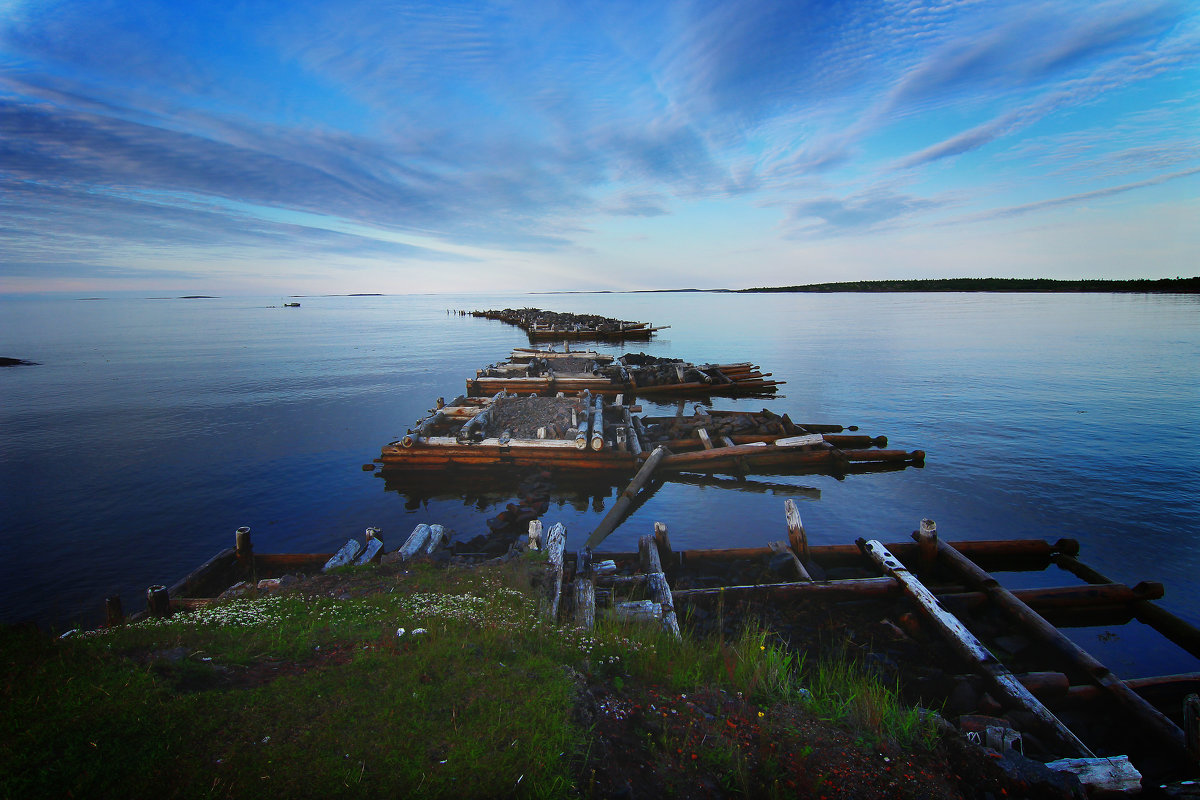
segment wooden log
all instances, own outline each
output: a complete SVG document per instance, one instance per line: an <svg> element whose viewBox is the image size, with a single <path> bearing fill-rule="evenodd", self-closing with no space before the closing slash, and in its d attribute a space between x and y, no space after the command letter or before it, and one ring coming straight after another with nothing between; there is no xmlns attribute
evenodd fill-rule
<svg viewBox="0 0 1200 800"><path fill-rule="evenodd" d="M383 544L382 540L374 537L368 537L365 544L361 550L351 563L356 566L360 566L375 562L379 560L383 553Z"/></svg>
<svg viewBox="0 0 1200 800"><path fill-rule="evenodd" d="M418 554L427 544L432 532L431 528L428 524L419 523L399 549L400 557L403 561L409 561Z"/></svg>
<svg viewBox="0 0 1200 800"><path fill-rule="evenodd" d="M1184 757L1185 753L1183 731L1169 719L1133 691L1106 667L1031 609L1010 591L956 550L939 541L938 546L939 561L966 580L969 585L987 593L997 607L1019 625L1022 630L1052 647L1110 695L1131 717L1137 721L1177 757Z"/></svg>
<svg viewBox="0 0 1200 800"><path fill-rule="evenodd" d="M407 434L400 440L403 447L411 447L419 441L431 435L438 425L445 423L449 418L445 411L437 411L419 424L417 428Z"/></svg>
<svg viewBox="0 0 1200 800"><path fill-rule="evenodd" d="M430 527L430 533L428 541L424 549L424 553L428 555L432 554L442 543L445 537L445 527L439 524L432 524Z"/></svg>
<svg viewBox="0 0 1200 800"><path fill-rule="evenodd" d="M644 462L629 484L617 499L597 527L588 538L586 546L592 550L609 535L624 518L625 513L635 497L648 480L655 469L667 454L665 448L657 447Z"/></svg>
<svg viewBox="0 0 1200 800"><path fill-rule="evenodd" d="M147 613L150 617L157 618L164 618L170 616L171 612L170 604L170 600L167 587L162 585L152 585L146 589L147 605Z"/></svg>
<svg viewBox="0 0 1200 800"><path fill-rule="evenodd" d="M825 437L821 434L806 434L797 436L774 438L774 445L779 447L792 446L811 446L825 444Z"/></svg>
<svg viewBox="0 0 1200 800"><path fill-rule="evenodd" d="M1060 759L1045 763L1046 768L1056 771L1073 773L1084 787L1088 796L1099 794L1140 792L1142 788L1142 776L1125 755L1122 756Z"/></svg>
<svg viewBox="0 0 1200 800"><path fill-rule="evenodd" d="M236 563L236 547L226 549L218 553L168 589L170 596L174 597L193 594L199 588L204 586L209 580L221 575L223 579L227 577ZM229 585L226 580L223 585Z"/></svg>
<svg viewBox="0 0 1200 800"><path fill-rule="evenodd" d="M804 564L809 562L812 558L806 534L798 508L792 498L787 498L784 503L785 515L789 541L792 549Z"/></svg>
<svg viewBox="0 0 1200 800"><path fill-rule="evenodd" d="M643 600L641 601L629 601L614 603L612 607L612 614L619 619L643 621L662 621L662 610L660 605L651 600Z"/></svg>
<svg viewBox="0 0 1200 800"><path fill-rule="evenodd" d="M556 523L546 535L546 549L547 557L545 579L545 588L544 615L551 621L555 621L557 617L563 580L563 569L566 537L565 526L561 523Z"/></svg>
<svg viewBox="0 0 1200 800"><path fill-rule="evenodd" d="M660 606L662 626L667 633L678 640L681 636L673 603L673 596L662 567L655 535L646 535L639 538L639 553L643 561L647 589L654 601Z"/></svg>
<svg viewBox="0 0 1200 800"><path fill-rule="evenodd" d="M351 564L361 551L363 546L356 539L349 539L326 563L321 570L324 572L339 567Z"/></svg>
<svg viewBox="0 0 1200 800"><path fill-rule="evenodd" d="M934 624L960 656L977 667L1000 695L1035 717L1045 732L1071 755L1095 757L1089 748L1021 684L1013 673L1002 663L953 615L944 609L933 594L878 541L866 541L859 539L858 543L863 552L885 572L895 578L929 621Z"/></svg>
<svg viewBox="0 0 1200 800"><path fill-rule="evenodd" d="M106 627L114 627L124 624L125 618L120 597L119 595L113 595L106 598L105 604L106 618Z"/></svg>
<svg viewBox="0 0 1200 800"><path fill-rule="evenodd" d="M640 457L643 451L639 433L628 406L622 406L622 411L628 432L628 442L630 450L634 455Z"/></svg>
<svg viewBox="0 0 1200 800"><path fill-rule="evenodd" d="M529 522L528 533L528 546L529 550L534 551L541 549L542 535L543 526L540 519L534 519Z"/></svg>
<svg viewBox="0 0 1200 800"><path fill-rule="evenodd" d="M790 557L791 569L797 581L812 581L812 577L801 562L792 548L790 547L788 542L780 541L770 542L768 546L771 551L777 555L786 555Z"/></svg>
<svg viewBox="0 0 1200 800"><path fill-rule="evenodd" d="M603 449L605 445L604 436L604 413L603 398L597 395L594 405L594 416L591 435L591 446L592 450L599 451Z"/></svg>
<svg viewBox="0 0 1200 800"><path fill-rule="evenodd" d="M595 584L591 576L577 576L574 582L575 598L574 618L576 626L589 630L593 628L595 623L595 611L596 603Z"/></svg>
<svg viewBox="0 0 1200 800"><path fill-rule="evenodd" d="M1134 614L1138 620L1148 625L1195 657L1200 659L1200 629L1165 609L1147 600L1134 605ZM1061 568L1070 572L1088 583L1097 585L1115 583L1111 579L1077 560L1074 554L1063 554L1054 556L1054 563Z"/></svg>
<svg viewBox="0 0 1200 800"><path fill-rule="evenodd" d="M710 436L708 432L705 428L698 428L697 433L698 437L702 443L704 449L709 450L713 449L714 445L712 444Z"/></svg>
<svg viewBox="0 0 1200 800"><path fill-rule="evenodd" d="M1200 691L1200 671L1176 674L1127 679L1125 684L1157 707L1163 707L1165 703L1178 703L1188 695ZM1068 704L1088 706L1105 697L1105 692L1098 686L1091 684L1071 686L1065 699Z"/></svg>

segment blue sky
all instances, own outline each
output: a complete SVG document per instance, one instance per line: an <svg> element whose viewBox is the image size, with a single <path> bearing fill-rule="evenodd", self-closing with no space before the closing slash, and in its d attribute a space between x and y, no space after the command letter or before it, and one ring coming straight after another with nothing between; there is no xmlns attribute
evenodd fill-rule
<svg viewBox="0 0 1200 800"><path fill-rule="evenodd" d="M273 2L193 3L186 0L0 0L0 292L158 290L218 293L425 292L744 287L845 280L972 276L1137 278L1198 274L1200 248L1200 9L1192 2L636 2Z"/></svg>

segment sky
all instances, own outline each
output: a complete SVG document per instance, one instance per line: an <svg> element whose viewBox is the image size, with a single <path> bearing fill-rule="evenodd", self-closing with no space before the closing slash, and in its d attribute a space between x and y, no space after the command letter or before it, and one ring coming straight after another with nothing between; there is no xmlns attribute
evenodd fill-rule
<svg viewBox="0 0 1200 800"><path fill-rule="evenodd" d="M1193 0L1002 2L646 2L391 2L278 0L0 0L0 293L142 291L309 294L740 288L879 279L961 277L1154 278L1200 275L1200 6Z"/></svg>

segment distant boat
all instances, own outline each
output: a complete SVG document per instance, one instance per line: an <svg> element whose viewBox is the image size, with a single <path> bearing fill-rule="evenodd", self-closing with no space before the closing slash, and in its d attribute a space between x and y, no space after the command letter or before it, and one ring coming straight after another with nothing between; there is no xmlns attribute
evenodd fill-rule
<svg viewBox="0 0 1200 800"><path fill-rule="evenodd" d="M300 307L301 304L298 302L285 302L287 303L283 303L284 307Z"/></svg>

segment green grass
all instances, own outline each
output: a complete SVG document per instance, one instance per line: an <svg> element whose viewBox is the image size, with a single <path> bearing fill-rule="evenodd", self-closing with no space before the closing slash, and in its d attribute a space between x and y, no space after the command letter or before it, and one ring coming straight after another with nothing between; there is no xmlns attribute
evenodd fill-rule
<svg viewBox="0 0 1200 800"><path fill-rule="evenodd" d="M349 598L291 596L247 598L214 605L199 611L59 640L19 629L0 629L0 795L217 797L278 796L565 797L576 795L574 767L586 757L590 732L571 720L576 676L583 673L620 691L627 679L683 692L717 687L764 707L804 704L813 713L877 737L912 745L932 741L930 726L900 705L894 693L843 661L807 665L770 633L750 625L733 641L670 639L650 627L601 621L593 632L549 625L538 615L538 592L529 585L540 565L533 559L494 569L454 570L416 567L399 580L370 567L357 573L366 589ZM704 757L732 768L730 789L748 785L745 755L724 744Z"/></svg>

